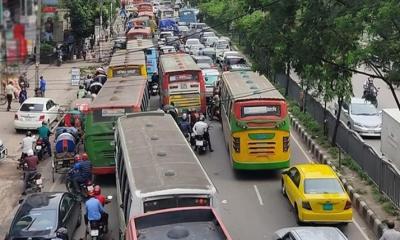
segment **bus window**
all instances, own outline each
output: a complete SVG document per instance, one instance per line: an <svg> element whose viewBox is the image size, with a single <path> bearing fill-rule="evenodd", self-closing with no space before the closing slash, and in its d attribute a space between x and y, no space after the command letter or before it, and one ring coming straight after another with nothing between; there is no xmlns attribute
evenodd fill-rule
<svg viewBox="0 0 400 240"><path fill-rule="evenodd" d="M121 151L121 155L119 157L121 162L118 174L118 178L120 182L121 185L122 183L122 181L121 183L123 174L125 171L124 161L124 157Z"/></svg>
<svg viewBox="0 0 400 240"><path fill-rule="evenodd" d="M243 118L253 116L275 116L279 117L281 116L280 105L272 105L268 106L243 106L241 110L241 118Z"/></svg>
<svg viewBox="0 0 400 240"><path fill-rule="evenodd" d="M126 223L129 222L129 216L131 204L132 203L130 189L129 191L129 186L127 183L125 190L125 198L123 202L124 207L125 221Z"/></svg>

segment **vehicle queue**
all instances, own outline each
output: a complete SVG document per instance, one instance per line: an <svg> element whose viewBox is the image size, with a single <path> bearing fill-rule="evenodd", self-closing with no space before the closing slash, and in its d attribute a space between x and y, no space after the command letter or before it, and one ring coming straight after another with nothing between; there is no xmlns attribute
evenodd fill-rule
<svg viewBox="0 0 400 240"><path fill-rule="evenodd" d="M75 114L68 111L56 136L55 153L70 153L68 158L53 159L53 168L59 164L68 169L67 186L68 193L61 195L43 193L43 205L70 203L69 207L75 211L64 209L53 218L71 214L68 224L50 224L38 213L29 212L24 206L38 197L39 193L28 194L11 226L8 240L28 233L37 238L39 233L29 230L32 226L41 223L48 230L44 235L64 239L71 239L72 233L82 220L76 212L80 200L92 198L94 187L91 175L116 174L117 197L121 239L176 239L170 236L191 236L195 239L232 239L215 210L214 197L216 189L204 170L193 149L198 150L207 145L212 149L205 117L222 122L224 136L233 169L240 170L287 169L282 172L282 192L293 206L297 222L346 223L352 220L351 202L338 178L330 167L323 165L309 164L290 167L290 131L287 104L284 98L268 79L251 70L244 56L232 50L229 38L218 37L203 23L198 23L196 10L187 8L175 8L170 1L153 2L151 7L158 6L152 16L145 1L122 1L122 6L134 13L125 19L125 45L118 45L112 56L107 71L98 68L93 78L84 86L89 102L79 106ZM93 239L105 238L108 229L103 207L100 219L89 221L86 234ZM74 171L82 171L83 162L90 162L90 179L73 184L77 181L72 175ZM149 111L149 101L153 87L157 87L160 98L158 111ZM149 26L154 21L173 25L154 32ZM293 239L293 230L287 228L287 232L280 231L278 239ZM309 230L329 234L341 234L340 230L321 230L317 227ZM161 41L156 37L161 34L170 35ZM185 123L189 124L188 133L183 131ZM187 26L188 31L180 32L181 26ZM77 144L83 142L82 150ZM59 138L63 134L68 137Z"/></svg>

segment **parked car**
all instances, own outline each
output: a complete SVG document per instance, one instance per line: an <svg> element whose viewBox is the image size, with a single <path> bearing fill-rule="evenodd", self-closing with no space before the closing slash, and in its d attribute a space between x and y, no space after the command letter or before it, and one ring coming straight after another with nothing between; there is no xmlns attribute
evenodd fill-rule
<svg viewBox="0 0 400 240"><path fill-rule="evenodd" d="M30 239L59 239L57 236L57 230L64 227L67 231L67 235L68 239L73 239L73 234L82 222L82 216L81 203L71 194L67 192L63 193L45 192L29 194L21 204L12 222L8 233L5 238L7 240Z"/></svg>
<svg viewBox="0 0 400 240"><path fill-rule="evenodd" d="M284 228L277 231L273 234L272 240L323 240L321 239L330 240L348 240L346 236L336 227L290 227L288 228Z"/></svg>
<svg viewBox="0 0 400 240"><path fill-rule="evenodd" d="M49 122L49 124L56 120L59 114L60 107L50 98L33 97L27 99L20 107L18 111L15 113L14 122L14 126L17 131L21 129L31 129L35 130L41 126L43 121Z"/></svg>
<svg viewBox="0 0 400 240"><path fill-rule="evenodd" d="M281 186L282 194L288 198L290 204L293 206L296 219L299 224L303 222L320 223L347 223L352 222L352 204L348 195L338 177L334 171L330 166L323 164L298 164L282 172L282 177Z"/></svg>
<svg viewBox="0 0 400 240"><path fill-rule="evenodd" d="M342 110L340 118L349 128L357 132L362 136L373 136L380 137L382 128L382 115L373 104L361 98L351 98L349 102L344 102L342 106ZM336 102L335 107L335 113L337 114L338 109L338 105Z"/></svg>
<svg viewBox="0 0 400 240"><path fill-rule="evenodd" d="M205 40L206 41L208 37L216 37L215 33L213 32L202 32L200 36L200 42L203 44L205 44Z"/></svg>

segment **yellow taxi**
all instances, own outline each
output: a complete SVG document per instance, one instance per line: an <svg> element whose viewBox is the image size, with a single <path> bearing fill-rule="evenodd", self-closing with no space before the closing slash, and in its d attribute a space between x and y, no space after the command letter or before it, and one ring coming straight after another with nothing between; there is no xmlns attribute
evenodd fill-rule
<svg viewBox="0 0 400 240"><path fill-rule="evenodd" d="M298 164L282 172L282 194L287 197L294 208L298 223L306 222L325 223L347 223L352 221L352 206L351 201L348 195L336 174L330 166L322 164Z"/></svg>

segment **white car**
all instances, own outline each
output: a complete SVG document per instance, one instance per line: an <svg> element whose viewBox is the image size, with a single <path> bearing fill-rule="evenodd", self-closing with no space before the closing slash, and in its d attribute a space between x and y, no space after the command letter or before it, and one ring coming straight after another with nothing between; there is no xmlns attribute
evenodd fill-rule
<svg viewBox="0 0 400 240"><path fill-rule="evenodd" d="M187 52L191 55L200 55L202 54L202 50L205 48L203 44L193 44L195 45L190 45L190 46Z"/></svg>
<svg viewBox="0 0 400 240"><path fill-rule="evenodd" d="M203 45L205 43L206 39L206 38L211 37L216 37L215 33L213 32L204 32L202 33L201 34L200 41Z"/></svg>
<svg viewBox="0 0 400 240"><path fill-rule="evenodd" d="M17 131L19 130L26 129L35 130L41 126L43 121L45 121L49 124L56 120L59 114L60 107L50 98L33 97L27 99L20 107L15 115L14 122L14 126Z"/></svg>
<svg viewBox="0 0 400 240"><path fill-rule="evenodd" d="M336 227L290 227L288 228L284 228L277 231L273 235L272 239L275 240L348 240L346 236Z"/></svg>
<svg viewBox="0 0 400 240"><path fill-rule="evenodd" d="M219 38L217 37L206 37L205 40L204 45L207 46L214 46L215 43L218 42Z"/></svg>
<svg viewBox="0 0 400 240"><path fill-rule="evenodd" d="M235 56L242 57L242 56L239 52L235 51L225 51L222 53L223 54L218 56L217 54L217 62L220 63L224 62L224 59L228 56Z"/></svg>
<svg viewBox="0 0 400 240"><path fill-rule="evenodd" d="M382 115L373 104L366 100L361 98L351 98L351 102L344 102L342 106L342 110L340 118L349 128L359 133L360 136L381 137L382 121ZM338 108L337 102L335 105L335 115L337 114Z"/></svg>
<svg viewBox="0 0 400 240"><path fill-rule="evenodd" d="M189 38L191 39L187 39L185 44L184 46L185 52L189 52L189 49L191 45L197 45L201 44L199 40L200 39L193 38Z"/></svg>
<svg viewBox="0 0 400 240"><path fill-rule="evenodd" d="M220 56L220 58L225 51L229 51L231 50L229 42L220 38L215 44L214 42L214 46L216 57Z"/></svg>

